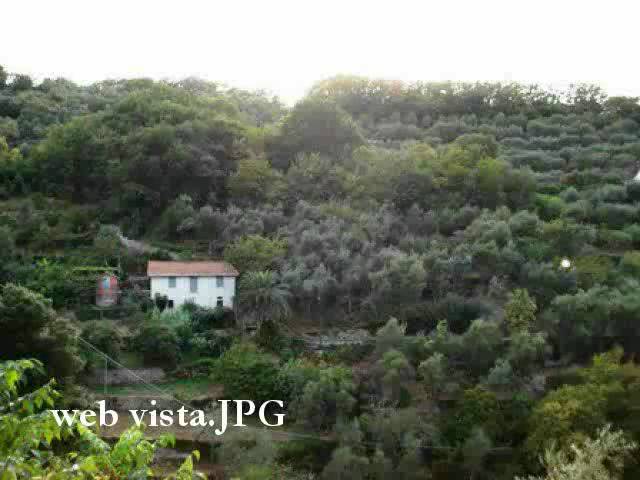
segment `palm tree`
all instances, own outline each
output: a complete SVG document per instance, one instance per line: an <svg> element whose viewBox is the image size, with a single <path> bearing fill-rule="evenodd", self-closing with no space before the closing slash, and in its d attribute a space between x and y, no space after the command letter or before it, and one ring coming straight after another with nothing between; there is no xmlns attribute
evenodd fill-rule
<svg viewBox="0 0 640 480"><path fill-rule="evenodd" d="M287 286L279 282L278 274L270 271L260 271L256 272L248 272L241 278L239 286L240 292L239 296L240 302L240 308L243 313L251 314L256 318L258 330L264 321L271 321L286 318L290 312L289 302L290 293Z"/></svg>

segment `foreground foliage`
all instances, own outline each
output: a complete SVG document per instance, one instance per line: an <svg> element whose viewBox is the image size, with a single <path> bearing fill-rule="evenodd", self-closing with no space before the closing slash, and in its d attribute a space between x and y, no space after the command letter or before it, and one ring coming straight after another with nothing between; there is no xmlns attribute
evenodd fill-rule
<svg viewBox="0 0 640 480"><path fill-rule="evenodd" d="M134 427L123 433L113 447L103 441L93 432L79 424L72 426L58 426L53 415L46 409L52 407L60 395L55 388L55 381L51 380L44 385L31 391L23 392L21 387L27 382L27 375L34 371L44 372L42 364L34 359L0 363L0 476L3 480L22 479L88 479L149 478L153 473L151 466L156 448L174 445L173 437L163 437L153 442L145 439L143 430ZM190 480L194 477L192 458L188 458L176 473L169 477L181 480ZM198 457L198 453L194 451L193 456Z"/></svg>

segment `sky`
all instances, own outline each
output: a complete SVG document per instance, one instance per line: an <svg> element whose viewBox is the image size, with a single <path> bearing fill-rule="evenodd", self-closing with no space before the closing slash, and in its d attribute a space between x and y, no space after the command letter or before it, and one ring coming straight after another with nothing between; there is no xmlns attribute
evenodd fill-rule
<svg viewBox="0 0 640 480"><path fill-rule="evenodd" d="M24 0L3 2L0 11L0 64L11 72L28 73L38 80L61 76L83 84L108 78L148 77L174 80L192 75L246 89L265 89L291 104L304 95L316 81L338 74L352 74L378 78L405 80L516 81L561 87L573 82L599 83L610 95L640 95L640 67L638 60L637 23L640 17L640 3L632 0L581 1L567 0L506 1L426 0L367 0L284 1L212 0L151 0Z"/></svg>

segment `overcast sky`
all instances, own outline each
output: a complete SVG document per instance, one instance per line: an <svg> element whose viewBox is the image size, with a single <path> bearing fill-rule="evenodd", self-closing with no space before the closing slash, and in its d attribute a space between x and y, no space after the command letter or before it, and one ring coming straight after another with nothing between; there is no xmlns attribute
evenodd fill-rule
<svg viewBox="0 0 640 480"><path fill-rule="evenodd" d="M132 0L23 0L2 2L0 9L0 64L10 71L32 74L36 79L63 76L82 83L111 78L143 76L174 79L193 75L239 87L267 89L289 103L301 97L315 81L340 73L404 80L514 80L560 86L577 81L597 82L611 94L640 95L637 29L640 11L640 2L629 0L552 0L521 1L389 0L384 2L351 0L295 1L263 0L160 1Z"/></svg>

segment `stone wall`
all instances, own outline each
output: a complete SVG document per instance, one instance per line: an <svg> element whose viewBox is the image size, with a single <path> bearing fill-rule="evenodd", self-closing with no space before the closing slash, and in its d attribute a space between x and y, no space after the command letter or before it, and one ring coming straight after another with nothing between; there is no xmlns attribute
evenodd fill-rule
<svg viewBox="0 0 640 480"><path fill-rule="evenodd" d="M107 371L106 382L108 386L134 385L146 383L154 384L163 381L166 376L165 372L160 368L121 369L115 369L109 368ZM88 383L94 385L103 385L105 382L105 373L103 369L98 369L87 378Z"/></svg>
<svg viewBox="0 0 640 480"><path fill-rule="evenodd" d="M338 332L335 334L327 334L327 333L315 335L309 334L304 334L303 339L308 349L314 351L329 351L345 345L359 345L374 341L373 338L366 330L360 329L353 329Z"/></svg>
<svg viewBox="0 0 640 480"><path fill-rule="evenodd" d="M176 411L185 404L177 400L164 396L159 393L155 395L151 394L147 395L133 395L129 396L123 395L103 395L95 394L96 400L105 400L107 409L123 412L131 410L140 410L144 409L151 410L163 410L167 409ZM155 400L155 406L150 402ZM188 406L186 408L191 409Z"/></svg>

